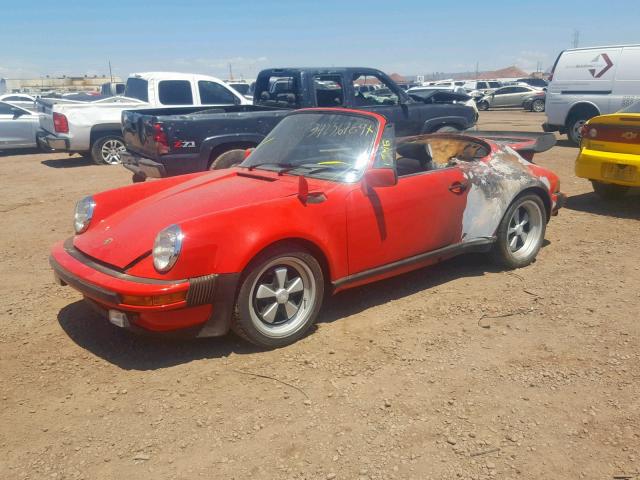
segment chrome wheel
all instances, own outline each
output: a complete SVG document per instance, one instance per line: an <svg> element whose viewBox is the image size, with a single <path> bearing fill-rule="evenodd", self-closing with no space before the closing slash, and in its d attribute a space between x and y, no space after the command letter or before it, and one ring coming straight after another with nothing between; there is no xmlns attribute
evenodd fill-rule
<svg viewBox="0 0 640 480"><path fill-rule="evenodd" d="M536 252L542 239L543 229L543 214L538 204L530 200L526 200L519 205L513 212L508 224L507 235L507 244L509 251L513 257L519 260L524 259Z"/></svg>
<svg viewBox="0 0 640 480"><path fill-rule="evenodd" d="M572 124L570 135L571 139L576 145L580 145L581 139L581 131L582 127L587 123L587 119L578 119Z"/></svg>
<svg viewBox="0 0 640 480"><path fill-rule="evenodd" d="M532 107L533 111L538 112L543 112L545 109L545 105L544 101L540 100L535 100L533 103Z"/></svg>
<svg viewBox="0 0 640 480"><path fill-rule="evenodd" d="M109 139L104 142L101 148L101 157L104 163L113 165L121 163L121 154L125 152L126 148L124 144L121 140L113 139Z"/></svg>
<svg viewBox="0 0 640 480"><path fill-rule="evenodd" d="M251 287L250 299L251 305L249 311L253 325L259 332L266 336L278 338L292 335L305 325L315 306L317 299L316 292L317 288L314 276L310 268L297 257L280 257L269 262L261 269Z"/></svg>

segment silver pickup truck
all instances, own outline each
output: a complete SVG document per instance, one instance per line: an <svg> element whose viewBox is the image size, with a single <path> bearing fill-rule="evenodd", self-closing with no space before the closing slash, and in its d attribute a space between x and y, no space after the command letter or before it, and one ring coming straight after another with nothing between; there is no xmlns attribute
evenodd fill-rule
<svg viewBox="0 0 640 480"><path fill-rule="evenodd" d="M121 162L121 155L126 149L122 136L121 123L122 110L134 110L138 108L233 105L242 105L252 103L217 78L203 75L163 72L150 72L132 75L127 79L124 96L104 98L93 102L79 102L60 99L41 99L37 101L41 130L38 134L38 143L44 147L55 150L81 154L90 157L96 164L117 164Z"/></svg>

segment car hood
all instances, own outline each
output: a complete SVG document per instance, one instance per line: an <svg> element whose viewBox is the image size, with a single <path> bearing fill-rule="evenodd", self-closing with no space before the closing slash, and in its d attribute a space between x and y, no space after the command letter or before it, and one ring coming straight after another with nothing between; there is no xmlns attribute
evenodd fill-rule
<svg viewBox="0 0 640 480"><path fill-rule="evenodd" d="M251 172L233 169L199 175L160 191L144 199L131 204L104 218L96 219L86 232L75 237L74 246L91 257L121 269L125 269L137 259L147 254L152 249L156 234L171 224L179 224L203 216L227 210L240 208L265 202L275 201L298 193L298 177L288 176L279 176L257 171ZM96 198L96 215L99 216L100 194ZM115 190L104 195L117 195L119 190Z"/></svg>

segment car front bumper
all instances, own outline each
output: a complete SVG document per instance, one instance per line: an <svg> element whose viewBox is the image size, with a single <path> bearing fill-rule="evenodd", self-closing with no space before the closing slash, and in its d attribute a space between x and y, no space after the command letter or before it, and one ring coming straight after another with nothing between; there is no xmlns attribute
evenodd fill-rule
<svg viewBox="0 0 640 480"><path fill-rule="evenodd" d="M582 147L576 161L575 170L577 176L582 178L633 187L640 187L640 155L620 153L615 153L604 151L591 149Z"/></svg>
<svg viewBox="0 0 640 480"><path fill-rule="evenodd" d="M55 244L49 258L56 282L61 285L68 285L79 291L93 306L107 316L119 317L122 321L113 323L121 327L140 332L169 333L178 333L190 336L219 336L227 333L230 326L239 274L217 274L178 280L162 280L132 276L93 260L74 247L71 239ZM125 303L130 298L160 298L170 294L182 295L182 299L174 303L144 306Z"/></svg>
<svg viewBox="0 0 640 480"><path fill-rule="evenodd" d="M50 134L44 131L38 131L36 134L36 139L39 146L46 149L68 151L70 147L69 146L69 139L58 137L52 134Z"/></svg>

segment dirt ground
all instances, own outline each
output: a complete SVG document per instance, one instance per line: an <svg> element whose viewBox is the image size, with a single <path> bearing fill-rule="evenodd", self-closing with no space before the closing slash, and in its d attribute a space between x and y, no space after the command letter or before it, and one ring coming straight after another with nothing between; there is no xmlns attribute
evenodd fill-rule
<svg viewBox="0 0 640 480"><path fill-rule="evenodd" d="M0 155L0 300L0 364L2 379L0 405L0 479L247 479L584 479L640 478L640 197L634 195L621 204L606 204L595 197L588 182L574 177L573 164L577 151L563 139L552 150L536 157L537 162L558 172L569 204L549 225L544 247L533 265L510 273L496 268L482 255L471 255L336 296L327 302L314 332L293 346L273 351L259 351L233 336L195 341L171 341L131 336L95 316L72 288L54 286L47 258L51 244L72 234L72 205L83 195L129 183L131 177L122 167L94 166L81 158L58 154ZM481 114L481 129L539 131L544 114L488 111Z"/></svg>

